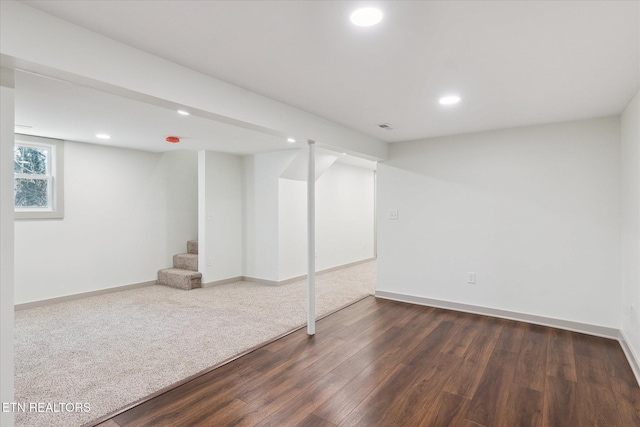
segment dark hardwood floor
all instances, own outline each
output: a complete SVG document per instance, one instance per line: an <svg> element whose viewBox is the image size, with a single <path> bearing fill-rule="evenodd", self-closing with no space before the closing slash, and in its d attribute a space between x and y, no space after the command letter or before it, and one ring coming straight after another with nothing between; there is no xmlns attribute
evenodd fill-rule
<svg viewBox="0 0 640 427"><path fill-rule="evenodd" d="M617 341L518 322L401 303L369 297L318 322L316 336L308 338L304 329L298 331L105 421L100 427L160 426L388 426L523 427L527 426L562 427L611 426L640 427L640 389Z"/></svg>

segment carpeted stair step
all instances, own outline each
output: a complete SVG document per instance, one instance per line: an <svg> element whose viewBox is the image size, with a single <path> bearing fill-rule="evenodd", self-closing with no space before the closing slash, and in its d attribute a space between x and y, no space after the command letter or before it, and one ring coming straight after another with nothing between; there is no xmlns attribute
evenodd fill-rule
<svg viewBox="0 0 640 427"><path fill-rule="evenodd" d="M196 271L173 268L169 268L167 269L162 269L158 271L158 284L186 290L197 288L201 288L201 280L202 274Z"/></svg>
<svg viewBox="0 0 640 427"><path fill-rule="evenodd" d="M194 271L198 271L198 254L178 254L173 256L173 268Z"/></svg>
<svg viewBox="0 0 640 427"><path fill-rule="evenodd" d="M196 240L191 240L187 242L187 252L190 254L198 254L198 241Z"/></svg>

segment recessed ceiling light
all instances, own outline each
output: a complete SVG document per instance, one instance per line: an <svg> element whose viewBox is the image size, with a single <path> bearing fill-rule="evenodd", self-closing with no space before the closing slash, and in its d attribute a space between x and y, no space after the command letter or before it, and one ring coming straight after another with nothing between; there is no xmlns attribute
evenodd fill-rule
<svg viewBox="0 0 640 427"><path fill-rule="evenodd" d="M452 96L447 96L439 98L439 103L442 105L450 105L457 104L461 99L460 97L455 95L450 95Z"/></svg>
<svg viewBox="0 0 640 427"><path fill-rule="evenodd" d="M293 138L289 137L288 139L287 137L287 142L291 143L295 143L297 141Z"/></svg>
<svg viewBox="0 0 640 427"><path fill-rule="evenodd" d="M382 12L378 9L369 7L356 10L350 14L350 20L354 25L366 27L376 25L382 20L383 16Z"/></svg>
<svg viewBox="0 0 640 427"><path fill-rule="evenodd" d="M342 155L346 155L346 152L343 152Z"/></svg>
<svg viewBox="0 0 640 427"><path fill-rule="evenodd" d="M177 113L184 116L189 116L190 114L190 113L184 110L177 110Z"/></svg>
<svg viewBox="0 0 640 427"><path fill-rule="evenodd" d="M99 133L100 134L96 134L95 136L100 139L110 139L111 137L111 136L107 134Z"/></svg>

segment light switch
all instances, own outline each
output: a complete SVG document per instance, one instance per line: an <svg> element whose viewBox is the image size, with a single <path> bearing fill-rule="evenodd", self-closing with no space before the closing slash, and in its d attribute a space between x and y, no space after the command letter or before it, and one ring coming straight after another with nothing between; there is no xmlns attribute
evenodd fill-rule
<svg viewBox="0 0 640 427"><path fill-rule="evenodd" d="M396 209L394 209L389 211L389 219L392 220L397 220L398 218L398 210Z"/></svg>

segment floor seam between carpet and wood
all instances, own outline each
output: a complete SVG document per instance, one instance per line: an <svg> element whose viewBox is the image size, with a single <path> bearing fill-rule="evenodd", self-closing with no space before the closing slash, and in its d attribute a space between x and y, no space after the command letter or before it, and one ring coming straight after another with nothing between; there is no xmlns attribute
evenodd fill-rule
<svg viewBox="0 0 640 427"><path fill-rule="evenodd" d="M306 281L291 284L275 287L243 282L185 291L162 286L152 286L15 312L15 402L48 402L89 404L90 412L34 412L16 413L16 427L80 426L193 375L304 324L306 320ZM318 276L316 280L316 314L323 315L374 292L376 267L375 261Z"/></svg>
<svg viewBox="0 0 640 427"><path fill-rule="evenodd" d="M102 423L144 403L181 386L197 379L216 369L221 367L272 343L289 335L307 327L307 325L303 324L280 335L274 338L259 344L218 364L205 369L193 375L158 391L144 397L115 411L109 413L99 418L86 423L81 427L95 427ZM338 308L316 318L316 322L335 313L359 302L375 294L369 294Z"/></svg>

